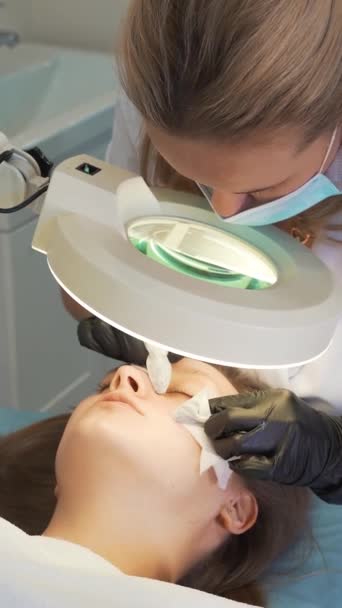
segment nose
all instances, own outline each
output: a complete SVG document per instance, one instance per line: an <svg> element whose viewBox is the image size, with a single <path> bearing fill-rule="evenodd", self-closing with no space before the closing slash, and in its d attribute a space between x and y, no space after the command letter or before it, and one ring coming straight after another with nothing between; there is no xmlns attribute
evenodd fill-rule
<svg viewBox="0 0 342 608"><path fill-rule="evenodd" d="M129 365L124 365L117 369L110 383L110 390L114 391L117 390L124 390L135 393L136 396L140 397L144 397L148 391L149 385L147 375L144 371Z"/></svg>
<svg viewBox="0 0 342 608"><path fill-rule="evenodd" d="M240 194L228 193L214 190L211 197L211 204L213 208L217 214L223 217L229 217L241 211L247 199L247 194Z"/></svg>

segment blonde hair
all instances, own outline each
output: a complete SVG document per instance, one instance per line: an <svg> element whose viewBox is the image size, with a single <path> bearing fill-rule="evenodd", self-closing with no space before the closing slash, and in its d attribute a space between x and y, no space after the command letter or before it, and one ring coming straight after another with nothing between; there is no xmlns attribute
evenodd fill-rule
<svg viewBox="0 0 342 608"><path fill-rule="evenodd" d="M174 135L233 142L281 129L295 127L303 133L303 146L335 128L342 120L342 3L337 0L213 0L133 0L125 23L119 54L119 64L122 82L127 95L146 121ZM189 191L195 191L195 185L175 172L153 147L146 134L141 146L141 168L143 176L147 177L151 159L155 162L154 183ZM291 221L287 229L294 225L315 234L341 207L341 196L317 206Z"/></svg>

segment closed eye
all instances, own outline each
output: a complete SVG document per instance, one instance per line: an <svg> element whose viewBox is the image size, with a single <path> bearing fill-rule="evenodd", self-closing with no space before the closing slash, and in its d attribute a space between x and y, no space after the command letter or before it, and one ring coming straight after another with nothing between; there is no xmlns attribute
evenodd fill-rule
<svg viewBox="0 0 342 608"><path fill-rule="evenodd" d="M100 394L104 392L104 391L109 389L110 384L105 382L102 382L98 383L96 388L96 392Z"/></svg>

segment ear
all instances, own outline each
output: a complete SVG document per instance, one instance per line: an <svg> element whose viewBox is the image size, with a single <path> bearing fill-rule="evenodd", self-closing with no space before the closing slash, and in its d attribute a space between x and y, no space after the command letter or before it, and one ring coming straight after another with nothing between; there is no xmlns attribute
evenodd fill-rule
<svg viewBox="0 0 342 608"><path fill-rule="evenodd" d="M258 505L255 496L247 489L243 488L239 493L227 498L226 504L223 507L218 517L219 524L226 529L229 533L237 535L244 533L254 526L258 516Z"/></svg>

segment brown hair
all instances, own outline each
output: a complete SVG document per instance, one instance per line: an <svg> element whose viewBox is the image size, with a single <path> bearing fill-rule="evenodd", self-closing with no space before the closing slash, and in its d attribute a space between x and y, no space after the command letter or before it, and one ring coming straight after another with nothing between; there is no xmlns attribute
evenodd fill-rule
<svg viewBox="0 0 342 608"><path fill-rule="evenodd" d="M293 127L301 130L305 144L334 129L342 120L342 6L339 0L214 0L133 0L124 26L119 53L119 66L123 85L127 95L147 122L172 134L198 138L236 141L262 133ZM150 160L154 161L154 185L162 185L189 191L198 191L193 183L176 173L153 147L149 137L144 135L141 148L141 171L146 180L149 176ZM300 218L292 219L284 228L303 230L315 236L332 215L341 209L341 196L301 214Z"/></svg>
<svg viewBox="0 0 342 608"><path fill-rule="evenodd" d="M309 500L309 494L306 489L255 481L245 481L256 498L259 510L257 522L249 531L240 536L233 536L221 547L192 570L179 584L202 590L223 597L256 605L264 605L263 591L256 581L277 556L293 543L306 526ZM62 415L35 424L4 437L0 438L0 515L29 534L40 535L47 527L56 505L55 488L55 458L58 446L70 415ZM247 392L262 388L259 382L248 373L230 368L216 367L231 381L239 392Z"/></svg>

